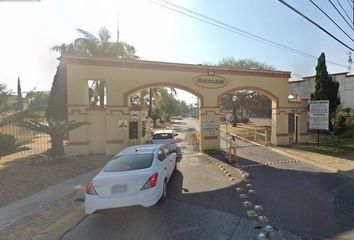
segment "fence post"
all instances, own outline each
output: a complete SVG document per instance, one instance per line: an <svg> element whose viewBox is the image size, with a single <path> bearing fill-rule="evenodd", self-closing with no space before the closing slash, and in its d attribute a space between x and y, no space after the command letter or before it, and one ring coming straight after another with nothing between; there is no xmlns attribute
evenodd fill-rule
<svg viewBox="0 0 354 240"><path fill-rule="evenodd" d="M254 129L254 142L258 141L257 140L257 131L258 130Z"/></svg>
<svg viewBox="0 0 354 240"><path fill-rule="evenodd" d="M265 145L269 144L268 143L268 136L267 132L268 132L266 128L265 130Z"/></svg>

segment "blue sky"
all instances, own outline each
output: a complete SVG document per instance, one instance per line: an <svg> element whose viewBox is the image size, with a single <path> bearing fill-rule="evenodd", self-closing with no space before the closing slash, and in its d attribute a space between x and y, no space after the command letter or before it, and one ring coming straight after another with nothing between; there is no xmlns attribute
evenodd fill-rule
<svg viewBox="0 0 354 240"><path fill-rule="evenodd" d="M135 46L140 57L145 60L151 60L188 63L216 63L224 57L251 58L274 65L277 69L289 71L299 75L293 75L294 79L314 74L316 59L300 56L244 37L218 28L161 7L147 0L100 0L43 0L39 2L0 2L0 27L1 31L0 58L0 83L6 83L11 90L16 90L17 76L20 76L23 90L27 91L35 88L39 90L49 90L56 70L58 53L51 51L50 47L58 43L69 42L78 37L75 29L80 27L95 34L101 26L105 26L112 32L112 40L116 39L117 20L119 14L120 39ZM265 38L309 53L317 56L324 50L328 59L347 66L347 49L276 0L171 0L171 2L216 19ZM353 48L354 43L341 32L319 11L307 0L287 0L287 2L310 17ZM328 1L315 0L346 32L354 38L354 31L350 29L330 5ZM346 67L327 64L329 72L340 72L347 71ZM347 0L340 1L352 18L352 13ZM190 102L190 96L180 93L180 97Z"/></svg>

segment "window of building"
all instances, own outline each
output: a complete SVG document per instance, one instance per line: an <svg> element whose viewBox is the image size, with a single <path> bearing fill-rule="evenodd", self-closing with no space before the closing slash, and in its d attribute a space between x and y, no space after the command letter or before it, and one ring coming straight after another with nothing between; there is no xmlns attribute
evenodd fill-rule
<svg viewBox="0 0 354 240"><path fill-rule="evenodd" d="M100 80L88 80L88 102L90 106L94 106L103 108L106 104L106 89L105 82Z"/></svg>

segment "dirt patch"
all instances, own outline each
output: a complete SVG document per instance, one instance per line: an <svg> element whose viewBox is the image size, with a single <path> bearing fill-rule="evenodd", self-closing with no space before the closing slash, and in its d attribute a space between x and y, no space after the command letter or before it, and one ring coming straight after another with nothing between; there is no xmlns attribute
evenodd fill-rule
<svg viewBox="0 0 354 240"><path fill-rule="evenodd" d="M23 218L2 231L1 230L0 236L0 240L22 240L33 239L36 235L37 239L49 239L47 230L51 225L55 223L60 219L66 216L75 210L83 204L80 197L82 194L82 188L78 192L74 192L49 204L30 215ZM84 213L81 214L84 216Z"/></svg>
<svg viewBox="0 0 354 240"><path fill-rule="evenodd" d="M92 155L76 157L72 157L62 160L54 160L42 154L38 155L10 160L6 159L0 159L0 207L1 207L11 202L19 200L34 193L38 192L47 188L48 186L56 184L70 178L104 166L112 156L100 155Z"/></svg>

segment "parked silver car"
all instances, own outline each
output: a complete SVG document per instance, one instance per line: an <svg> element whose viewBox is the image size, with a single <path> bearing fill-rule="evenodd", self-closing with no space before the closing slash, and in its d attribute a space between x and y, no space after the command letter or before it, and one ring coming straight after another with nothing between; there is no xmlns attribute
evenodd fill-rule
<svg viewBox="0 0 354 240"><path fill-rule="evenodd" d="M176 152L177 150L176 140L175 137L179 135L172 130L159 130L155 132L154 133L152 137L152 143L155 144L165 144L169 146L172 151Z"/></svg>

